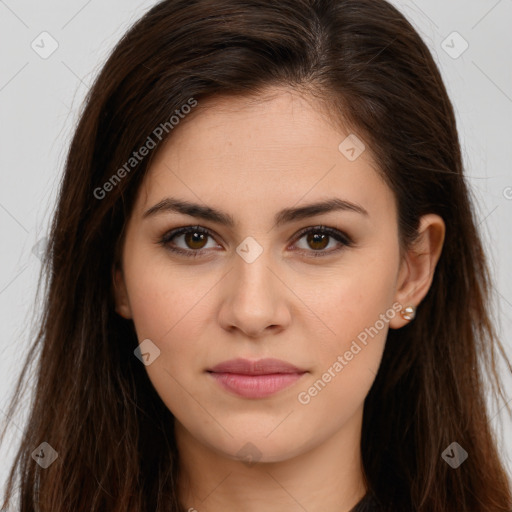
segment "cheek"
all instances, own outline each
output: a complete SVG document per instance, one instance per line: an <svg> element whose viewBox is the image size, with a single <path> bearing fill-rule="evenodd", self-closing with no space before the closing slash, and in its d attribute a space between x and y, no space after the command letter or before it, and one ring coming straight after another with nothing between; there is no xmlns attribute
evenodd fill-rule
<svg viewBox="0 0 512 512"><path fill-rule="evenodd" d="M302 395L298 394L298 402L311 412L318 410L319 415L326 404L340 404L344 406L333 409L335 415L339 415L341 422L346 414L350 415L364 400L374 380L379 367L389 327L389 321L397 315L393 306L396 276L394 255L390 254L378 258L374 257L355 265L347 265L346 270L338 273L336 277L329 280L330 284L323 287L324 293L311 296L308 303L319 318L324 319L329 329L325 329L325 335L316 338L316 342L314 371L301 389Z"/></svg>
<svg viewBox="0 0 512 512"><path fill-rule="evenodd" d="M338 296L338 303L342 304L340 312L330 317L333 322L331 327L336 333L323 340L319 348L315 352L315 364L312 373L298 391L296 398L299 408L310 417L326 417L326 410L330 419L322 428L326 436L332 427L346 424L361 407L374 381L379 368L389 327L389 322L396 313L389 301L388 290L375 286L365 294L354 294L349 301L346 296Z"/></svg>
<svg viewBox="0 0 512 512"><path fill-rule="evenodd" d="M158 347L159 355L145 368L153 386L170 411L179 415L187 414L191 406L190 395L197 396L193 375L198 376L202 367L200 363L205 360L206 346L193 341L205 338L203 316L208 305L208 291L216 282L211 279L196 279L192 282L176 269L172 270L170 266L148 265L139 264L134 257L131 265L126 265L132 280L126 279L133 320L139 343L148 338Z"/></svg>
<svg viewBox="0 0 512 512"><path fill-rule="evenodd" d="M150 377L156 368L162 368L178 376L197 366L204 360L211 345L205 332L205 324L208 320L212 307L211 300L214 295L214 287L219 285L219 275L212 272L196 272L186 271L178 266L169 264L165 258L154 258L151 263L149 257L132 253L131 257L126 259L126 281L133 321L139 342L149 338L160 350L160 355L155 364L147 367ZM204 344L197 340L205 340Z"/></svg>
<svg viewBox="0 0 512 512"><path fill-rule="evenodd" d="M131 251L127 250L128 255L125 260L125 277L132 315L139 339L149 338L154 339L156 343L163 343L181 324L189 322L189 311L193 313L194 306L204 294L203 289L208 287L208 282L203 279L195 279L192 272L185 272L178 266L171 266L163 254L157 256L149 251L140 251L136 250Z"/></svg>
<svg viewBox="0 0 512 512"><path fill-rule="evenodd" d="M348 350L353 340L358 339L364 343L366 335L370 329L376 339L384 342L390 317L394 316L393 304L396 284L395 255L391 254L385 254L383 250L379 255L362 258L357 255L341 269L326 277L322 285L322 293L309 294L307 302L316 315L323 320L328 329L324 329L326 336L320 338L320 348L331 357L333 353L339 353ZM381 336L377 336L373 328L375 324ZM382 316L388 314L383 323Z"/></svg>
<svg viewBox="0 0 512 512"><path fill-rule="evenodd" d="M132 280L127 283L128 292L133 319L139 340L150 338L158 344L175 322L179 313L180 303L176 287L167 286L165 278L157 275L154 270L142 267L133 268Z"/></svg>

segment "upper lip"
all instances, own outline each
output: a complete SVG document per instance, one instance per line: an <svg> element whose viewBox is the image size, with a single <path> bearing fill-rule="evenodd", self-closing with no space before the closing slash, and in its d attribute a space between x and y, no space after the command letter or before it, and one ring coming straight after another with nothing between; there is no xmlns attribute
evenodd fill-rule
<svg viewBox="0 0 512 512"><path fill-rule="evenodd" d="M241 358L237 358L222 362L207 370L207 371L217 373L227 373L253 375L262 375L284 373L305 373L305 371L291 364L281 360L272 358L258 359L260 360L253 361Z"/></svg>

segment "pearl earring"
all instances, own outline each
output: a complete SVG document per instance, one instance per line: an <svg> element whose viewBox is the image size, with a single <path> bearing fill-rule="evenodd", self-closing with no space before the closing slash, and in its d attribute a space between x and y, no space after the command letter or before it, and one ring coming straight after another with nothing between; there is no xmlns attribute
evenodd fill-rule
<svg viewBox="0 0 512 512"><path fill-rule="evenodd" d="M418 309L414 306L408 306L406 307L400 311L401 314L404 319L409 321L414 319L416 314L416 309Z"/></svg>

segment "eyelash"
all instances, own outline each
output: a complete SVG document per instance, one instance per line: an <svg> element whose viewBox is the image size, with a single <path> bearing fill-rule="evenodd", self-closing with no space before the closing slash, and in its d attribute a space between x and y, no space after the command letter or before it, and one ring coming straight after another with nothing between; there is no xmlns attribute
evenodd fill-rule
<svg viewBox="0 0 512 512"><path fill-rule="evenodd" d="M312 250L306 252L311 252L313 257L324 257L340 251L345 247L352 247L354 244L352 239L344 233L335 229L321 225L313 227L309 227L302 230L297 234L295 242L299 241L303 236L309 234L310 232L320 234L327 235L342 244L342 247L328 251L320 250L316 251ZM163 246L168 250L174 253L189 257L197 257L208 251L208 249L194 250L186 250L172 246L168 243L174 238L181 235L191 233L197 233L206 235L214 238L210 230L197 226L188 226L186 227L178 228L165 233L158 243ZM305 251L300 248L299 251Z"/></svg>

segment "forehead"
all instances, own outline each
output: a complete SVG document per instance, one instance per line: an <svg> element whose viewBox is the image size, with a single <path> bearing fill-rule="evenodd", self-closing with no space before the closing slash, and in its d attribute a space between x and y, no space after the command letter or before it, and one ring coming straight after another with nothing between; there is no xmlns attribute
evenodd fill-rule
<svg viewBox="0 0 512 512"><path fill-rule="evenodd" d="M325 113L325 106L315 99L290 90L275 89L263 95L248 97L227 97L211 98L199 104L189 116L185 118L159 150L145 178L138 204L139 208L147 207L163 198L166 194L217 205L229 205L262 215L264 209L276 210L284 204L293 205L302 200L306 202L335 195L355 201L390 207L393 200L391 192L378 173L369 151L364 151L354 160L348 159L338 147L351 134L334 125Z"/></svg>
<svg viewBox="0 0 512 512"><path fill-rule="evenodd" d="M321 157L324 153L337 148L340 131L331 124L324 113L325 105L318 100L290 89L273 88L257 95L249 96L225 96L210 98L199 103L192 113L184 119L166 143L161 153L169 153L178 158L185 158L195 151L194 158L210 159L221 158L245 157L248 152L265 153L265 161L282 156L292 161L293 153L297 153L298 158L311 156L311 149L315 149L316 158ZM197 151L199 147L202 151L199 155Z"/></svg>

